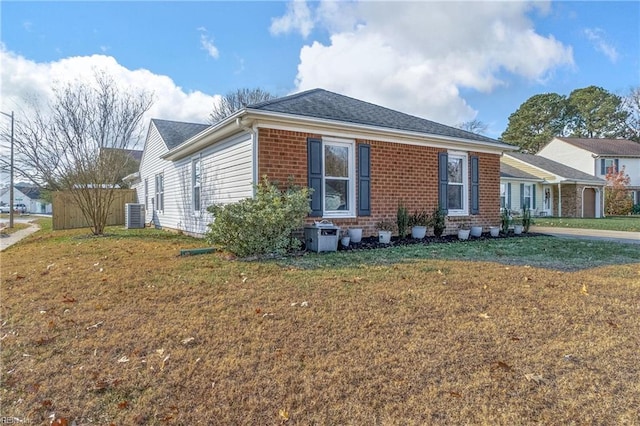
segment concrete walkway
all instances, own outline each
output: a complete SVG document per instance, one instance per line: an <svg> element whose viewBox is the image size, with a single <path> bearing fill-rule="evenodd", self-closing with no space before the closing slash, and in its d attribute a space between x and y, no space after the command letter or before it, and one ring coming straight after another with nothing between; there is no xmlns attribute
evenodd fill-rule
<svg viewBox="0 0 640 426"><path fill-rule="evenodd" d="M575 238L616 242L620 243L635 244L640 244L640 232L614 231L589 229L567 228L548 227L532 226L530 229L531 232L540 233L563 238Z"/></svg>
<svg viewBox="0 0 640 426"><path fill-rule="evenodd" d="M38 225L31 223L28 224L30 225L28 228L22 229L13 233L4 235L0 235L0 251L3 251L9 247L32 233L36 232L40 229ZM28 220L15 220L14 223L28 223Z"/></svg>

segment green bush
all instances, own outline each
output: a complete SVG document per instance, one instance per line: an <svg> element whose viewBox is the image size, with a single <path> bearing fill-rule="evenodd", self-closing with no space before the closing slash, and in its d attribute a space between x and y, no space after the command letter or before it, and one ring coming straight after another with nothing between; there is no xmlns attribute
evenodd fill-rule
<svg viewBox="0 0 640 426"><path fill-rule="evenodd" d="M290 186L284 190L280 190L275 184L270 182L265 176L262 182L255 186L256 194L254 198L250 198L234 203L223 205L214 205L207 208L214 215L214 221L208 226L207 239L212 245L241 257L281 254L300 248L300 240L293 236L293 232L303 226L304 219L310 212L309 201L310 189Z"/></svg>
<svg viewBox="0 0 640 426"><path fill-rule="evenodd" d="M640 203L636 204L632 207L631 215L640 215Z"/></svg>
<svg viewBox="0 0 640 426"><path fill-rule="evenodd" d="M445 220L446 216L444 212L440 207L436 207L433 212L431 218L431 224L434 229L434 235L439 238L443 233L446 228Z"/></svg>
<svg viewBox="0 0 640 426"><path fill-rule="evenodd" d="M398 230L398 234L400 238L405 238L407 234L407 230L409 227L409 216L407 208L406 208L401 201L398 206L396 222Z"/></svg>

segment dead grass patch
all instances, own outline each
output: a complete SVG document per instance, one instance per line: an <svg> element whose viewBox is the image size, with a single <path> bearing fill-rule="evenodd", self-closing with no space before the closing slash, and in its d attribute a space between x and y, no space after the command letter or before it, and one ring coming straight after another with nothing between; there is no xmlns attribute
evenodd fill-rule
<svg viewBox="0 0 640 426"><path fill-rule="evenodd" d="M1 343L2 347L2 414L43 424L53 417L81 424L474 424L635 424L640 403L640 367L636 361L640 348L640 263L617 265L571 272L493 263L436 259L353 267L303 269L264 262L234 262L215 255L177 257L180 248L201 247L202 241L147 231L143 238L134 233L103 238L75 238L79 232L64 231L37 236L2 253Z"/></svg>

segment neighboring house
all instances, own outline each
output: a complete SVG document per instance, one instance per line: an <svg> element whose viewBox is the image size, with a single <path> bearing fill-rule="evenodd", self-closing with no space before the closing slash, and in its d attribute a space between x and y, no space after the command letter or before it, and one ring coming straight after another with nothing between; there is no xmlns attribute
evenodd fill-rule
<svg viewBox="0 0 640 426"><path fill-rule="evenodd" d="M28 213L48 214L52 213L52 204L42 199L41 198L40 188L27 184L19 184L14 185L14 204L25 204ZM9 188L5 188L0 193L0 204L5 205L9 204L10 193Z"/></svg>
<svg viewBox="0 0 640 426"><path fill-rule="evenodd" d="M536 154L567 165L594 176L604 179L608 171L613 167L618 171L624 168L624 172L630 177L629 189L633 195L634 204L640 203L640 143L623 139L593 139L556 137Z"/></svg>
<svg viewBox="0 0 640 426"><path fill-rule="evenodd" d="M255 185L266 175L269 180L285 183L291 178L295 184L313 188L309 221L327 219L344 228L355 227L363 228L365 235L372 235L381 218L395 220L398 203L403 202L410 211L423 210L430 212L439 205L446 209L448 230L453 231L462 222L486 226L499 224L500 155L517 148L499 141L324 90L316 89L248 106L212 126L152 119L146 140L139 173L128 177L137 191L139 201L147 206L147 222L197 235L203 235L212 219L205 208L214 203L229 203L253 196Z"/></svg>
<svg viewBox="0 0 640 426"><path fill-rule="evenodd" d="M530 210L534 216L581 217L603 217L603 188L605 184L604 180L544 157L538 155L510 152L501 157L501 207L505 206L515 212L521 212L524 206Z"/></svg>
<svg viewBox="0 0 640 426"><path fill-rule="evenodd" d="M141 150L126 149L116 148L102 148L100 153L114 153L119 154L118 161L127 161L122 170L122 178L123 178L139 170L140 163L142 158L143 151ZM121 183L120 181L119 185L120 187Z"/></svg>

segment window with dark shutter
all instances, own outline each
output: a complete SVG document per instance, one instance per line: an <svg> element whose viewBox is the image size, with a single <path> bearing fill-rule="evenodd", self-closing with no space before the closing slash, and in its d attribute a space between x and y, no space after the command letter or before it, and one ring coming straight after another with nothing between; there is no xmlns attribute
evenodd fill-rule
<svg viewBox="0 0 640 426"><path fill-rule="evenodd" d="M308 172L308 187L312 190L310 206L311 210L310 216L322 216L323 195L322 186L322 175L323 171L322 158L322 141L319 139L308 138L308 162L307 166Z"/></svg>
<svg viewBox="0 0 640 426"><path fill-rule="evenodd" d="M371 186L370 181L371 177L370 162L370 145L366 144L360 144L358 147L358 216L371 216L370 188Z"/></svg>
<svg viewBox="0 0 640 426"><path fill-rule="evenodd" d="M479 214L479 198L480 200L479 191L479 156L471 156L471 214Z"/></svg>
<svg viewBox="0 0 640 426"><path fill-rule="evenodd" d="M445 151L439 154L439 163L438 194L439 206L444 212L446 215L448 212L448 169L447 171L448 163L448 155Z"/></svg>

